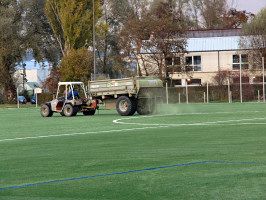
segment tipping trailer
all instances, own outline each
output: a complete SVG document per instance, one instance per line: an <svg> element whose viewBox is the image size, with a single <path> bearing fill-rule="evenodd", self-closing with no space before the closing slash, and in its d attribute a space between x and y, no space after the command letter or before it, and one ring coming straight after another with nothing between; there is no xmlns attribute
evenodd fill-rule
<svg viewBox="0 0 266 200"><path fill-rule="evenodd" d="M132 115L137 111L141 115L150 114L154 112L156 103L162 102L163 96L161 90L163 87L163 83L160 79L152 77L138 77L134 78L114 79L107 80L93 81L89 81L88 86L88 94L90 99L100 101L104 103L107 110L116 109L119 114L123 116L128 116Z"/></svg>

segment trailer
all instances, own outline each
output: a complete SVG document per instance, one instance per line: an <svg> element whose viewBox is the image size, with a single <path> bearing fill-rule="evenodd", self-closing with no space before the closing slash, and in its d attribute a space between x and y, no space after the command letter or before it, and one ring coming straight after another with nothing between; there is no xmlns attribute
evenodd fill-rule
<svg viewBox="0 0 266 200"><path fill-rule="evenodd" d="M163 94L161 91L163 87L163 83L160 79L153 77L134 77L136 78L113 79L107 80L93 81L89 81L88 86L88 93L91 100L96 100L103 103L105 105L105 109L116 109L119 114L123 116L128 116L132 115L137 111L138 114L143 115L150 114L154 112L157 103L162 103L163 99Z"/></svg>

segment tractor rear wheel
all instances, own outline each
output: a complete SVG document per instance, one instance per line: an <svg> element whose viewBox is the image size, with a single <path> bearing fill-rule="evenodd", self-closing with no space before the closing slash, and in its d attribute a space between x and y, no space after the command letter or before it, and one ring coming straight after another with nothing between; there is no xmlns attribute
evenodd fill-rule
<svg viewBox="0 0 266 200"><path fill-rule="evenodd" d="M137 110L138 114L143 115L148 115L153 113L155 109L155 100L152 98L140 98L142 99L138 99L138 101Z"/></svg>
<svg viewBox="0 0 266 200"><path fill-rule="evenodd" d="M118 113L122 116L129 116L133 115L136 111L137 107L137 104L135 98L130 98L126 96L120 96L117 101L116 104L116 108Z"/></svg>
<svg viewBox="0 0 266 200"><path fill-rule="evenodd" d="M44 103L41 107L41 110L40 110L42 117L50 117L54 114L53 113L49 105L45 104Z"/></svg>
<svg viewBox="0 0 266 200"><path fill-rule="evenodd" d="M76 116L77 112L75 108L70 104L66 104L63 110L64 115L67 117Z"/></svg>

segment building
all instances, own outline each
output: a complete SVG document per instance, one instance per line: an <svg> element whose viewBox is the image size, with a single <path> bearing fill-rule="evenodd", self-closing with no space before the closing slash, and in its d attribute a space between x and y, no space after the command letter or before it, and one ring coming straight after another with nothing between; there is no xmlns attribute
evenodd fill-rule
<svg viewBox="0 0 266 200"><path fill-rule="evenodd" d="M24 70L23 67L24 66L18 66L18 70L15 73L16 84L19 91L20 92L24 89L25 89L31 93L32 93L33 90L38 87L41 87L44 81L49 77L50 73L50 66L48 62L41 63L37 63L35 60L31 59L32 60L24 60L25 68Z"/></svg>
<svg viewBox="0 0 266 200"><path fill-rule="evenodd" d="M242 79L244 83L253 83L254 77L258 77L259 73L254 71L250 72L249 61L249 55L247 55L246 50L240 47L239 43L240 39L240 29L229 29L225 30L205 30L187 31L187 53L182 55L174 53L172 57L165 58L164 65L166 63L169 74L169 76L172 80L174 86L197 85L203 85L207 83L215 83L214 77L223 72L230 72L235 75L230 81L239 83L240 66L243 71L244 76ZM143 68L145 57L147 58L150 53L141 48L140 52L138 56L140 61L139 67L143 75L147 74ZM152 65L151 61L150 65L153 70L156 65Z"/></svg>

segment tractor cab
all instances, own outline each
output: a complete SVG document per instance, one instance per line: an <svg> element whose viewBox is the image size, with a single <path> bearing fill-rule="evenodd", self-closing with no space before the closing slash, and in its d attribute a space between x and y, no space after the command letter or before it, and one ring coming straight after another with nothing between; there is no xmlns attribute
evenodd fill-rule
<svg viewBox="0 0 266 200"><path fill-rule="evenodd" d="M51 103L51 107L52 111L61 112L62 112L65 104L70 104L73 106L81 106L83 103L87 98L87 94L85 90L84 85L82 82L59 82L57 92L55 98Z"/></svg>

